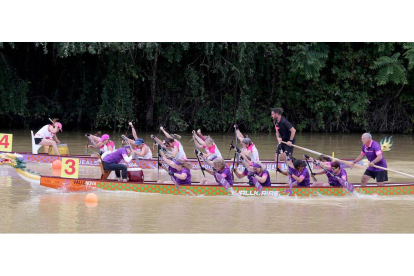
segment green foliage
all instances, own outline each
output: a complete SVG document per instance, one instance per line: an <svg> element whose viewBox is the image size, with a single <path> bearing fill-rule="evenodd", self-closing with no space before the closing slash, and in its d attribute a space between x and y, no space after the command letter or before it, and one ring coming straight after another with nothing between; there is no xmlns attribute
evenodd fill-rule
<svg viewBox="0 0 414 276"><path fill-rule="evenodd" d="M0 52L0 115L4 114L10 118L12 115L23 116L28 115L27 110L27 96L29 88L29 84L28 81L25 81L18 78L12 68L9 67L4 58Z"/></svg>
<svg viewBox="0 0 414 276"><path fill-rule="evenodd" d="M374 61L374 65L370 67L371 69L378 70L378 72L375 78L377 81L377 85L384 85L390 83L388 82L392 82L395 84L407 84L406 70L402 63L403 62L397 59L400 57L400 53L395 53L392 57L383 56Z"/></svg>
<svg viewBox="0 0 414 276"><path fill-rule="evenodd" d="M317 43L305 44L297 44L293 46L289 46L288 49L292 50L292 55L288 58L291 63L291 71L299 74L304 76L308 80L319 77L320 71L325 65L328 58L328 52L329 48L323 43Z"/></svg>
<svg viewBox="0 0 414 276"><path fill-rule="evenodd" d="M47 117L59 117L68 128L110 128L117 132L126 127L129 120L133 120L138 129L156 128L161 125L174 132L200 128L206 131L227 131L237 122L244 131L251 132L274 131L269 115L272 107L281 107L285 109L284 115L300 131L326 132L377 131L412 132L414 128L414 96L411 92L414 81L414 43L197 43L128 42L124 43L94 42L75 43L71 42L39 43L0 43L0 122L18 127L22 125L37 127L44 124Z"/></svg>

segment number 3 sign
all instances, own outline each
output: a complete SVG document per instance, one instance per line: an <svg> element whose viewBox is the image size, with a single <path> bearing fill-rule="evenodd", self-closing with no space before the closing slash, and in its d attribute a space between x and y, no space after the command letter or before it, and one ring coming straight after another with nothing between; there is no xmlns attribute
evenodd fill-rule
<svg viewBox="0 0 414 276"><path fill-rule="evenodd" d="M0 151L9 152L13 151L12 150L12 145L13 135L11 134L1 134L0 132Z"/></svg>
<svg viewBox="0 0 414 276"><path fill-rule="evenodd" d="M79 159L73 158L62 158L61 177L74 178L78 178L79 172Z"/></svg>

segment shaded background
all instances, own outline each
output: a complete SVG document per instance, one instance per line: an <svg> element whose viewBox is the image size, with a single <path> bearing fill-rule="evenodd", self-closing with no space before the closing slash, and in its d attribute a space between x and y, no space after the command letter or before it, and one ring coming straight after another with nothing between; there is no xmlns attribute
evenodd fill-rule
<svg viewBox="0 0 414 276"><path fill-rule="evenodd" d="M414 43L70 43L0 43L0 124L5 127L20 128L38 127L48 123L47 117L59 117L66 130L75 130L95 128L109 128L116 132L126 129L128 120L134 120L139 129L152 130L162 124L172 131L187 131L201 126L203 130L222 132L231 131L233 122L239 123L242 130L253 132L271 132L270 110L274 107L283 107L287 118L302 132L358 132L413 133L414 95L412 91L414 56Z"/></svg>

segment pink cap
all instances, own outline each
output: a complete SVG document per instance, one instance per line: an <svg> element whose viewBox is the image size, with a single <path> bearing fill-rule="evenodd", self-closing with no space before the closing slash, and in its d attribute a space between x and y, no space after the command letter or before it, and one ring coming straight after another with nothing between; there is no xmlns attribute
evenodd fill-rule
<svg viewBox="0 0 414 276"><path fill-rule="evenodd" d="M57 126L60 130L62 133L62 124L59 122L56 122L54 123L56 127Z"/></svg>
<svg viewBox="0 0 414 276"><path fill-rule="evenodd" d="M102 137L100 139L101 142L107 139L110 139L110 136L107 134L106 134L102 135Z"/></svg>

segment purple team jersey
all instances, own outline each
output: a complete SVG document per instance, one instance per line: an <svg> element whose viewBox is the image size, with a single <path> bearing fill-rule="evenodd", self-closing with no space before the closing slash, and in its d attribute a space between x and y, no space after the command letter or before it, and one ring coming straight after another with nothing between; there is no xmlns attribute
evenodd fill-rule
<svg viewBox="0 0 414 276"><path fill-rule="evenodd" d="M299 177L303 176L303 179L301 183L298 183L298 186L310 186L310 178L309 171L305 167L300 174L296 169L289 167L289 171L291 171L295 176ZM292 177L292 181L296 181L293 179Z"/></svg>
<svg viewBox="0 0 414 276"><path fill-rule="evenodd" d="M377 156L382 154L382 152L381 147L379 143L373 140L371 140L371 142L368 146L364 145L366 144L362 145L362 149L361 154L366 156L367 158L370 162L377 158ZM384 155L381 160L375 164L375 165L387 168L387 164L385 160ZM383 171L383 170L376 168L372 167L368 167L367 169L374 172Z"/></svg>
<svg viewBox="0 0 414 276"><path fill-rule="evenodd" d="M218 172L218 173L222 175L223 179L224 177L230 185L234 185L233 184L232 174L228 166L226 165L224 169Z"/></svg>
<svg viewBox="0 0 414 276"><path fill-rule="evenodd" d="M334 177L330 175L328 176L329 182L329 184L332 186L341 186L341 185L336 177ZM342 176L346 176L346 181L348 181L347 176L347 174L345 170L343 169L342 168L337 176L340 178L342 178ZM330 171L333 175L333 171L331 170L327 170Z"/></svg>
<svg viewBox="0 0 414 276"><path fill-rule="evenodd" d="M254 183L252 179L254 177L250 176L250 170L249 172L247 168L245 168L244 172L243 170L243 175L247 176L247 177L249 181L249 184L250 182L253 186L253 182Z"/></svg>
<svg viewBox="0 0 414 276"><path fill-rule="evenodd" d="M191 173L189 169L185 168L184 167L181 171L177 171L176 169L175 173L177 174L181 174L186 173L187 175L186 179L184 180L182 180L174 176L175 179L177 184L191 184Z"/></svg>
<svg viewBox="0 0 414 276"><path fill-rule="evenodd" d="M260 183L260 180L259 183L263 186L271 186L270 176L268 171L266 170L265 170L259 175L257 176L262 177L265 175L267 175L267 178L265 182L264 183Z"/></svg>
<svg viewBox="0 0 414 276"><path fill-rule="evenodd" d="M119 148L119 149L112 153L106 156L103 160L104 161L107 163L119 163L123 158L122 154L123 155L128 155L128 154L125 148Z"/></svg>

